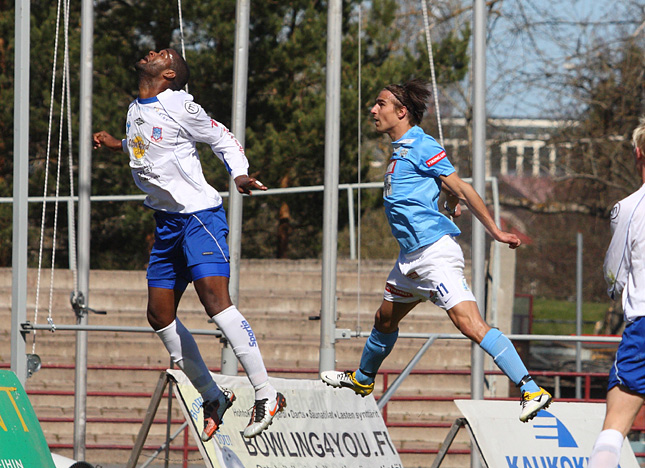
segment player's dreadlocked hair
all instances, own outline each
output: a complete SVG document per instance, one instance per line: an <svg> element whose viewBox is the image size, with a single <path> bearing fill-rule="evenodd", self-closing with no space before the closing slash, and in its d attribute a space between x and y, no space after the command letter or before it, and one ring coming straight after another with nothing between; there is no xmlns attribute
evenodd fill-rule
<svg viewBox="0 0 645 468"><path fill-rule="evenodd" d="M175 73L175 77L173 81L170 86L170 89L176 91L180 90L185 87L188 82L190 77L190 73L189 68L186 62L182 56L175 49L170 49L172 57L171 68Z"/></svg>
<svg viewBox="0 0 645 468"><path fill-rule="evenodd" d="M408 112L411 125L419 125L427 108L427 102L431 94L428 88L428 83L422 79L416 78L400 85L396 84L389 85L384 88L392 93L398 102L398 107L406 107Z"/></svg>

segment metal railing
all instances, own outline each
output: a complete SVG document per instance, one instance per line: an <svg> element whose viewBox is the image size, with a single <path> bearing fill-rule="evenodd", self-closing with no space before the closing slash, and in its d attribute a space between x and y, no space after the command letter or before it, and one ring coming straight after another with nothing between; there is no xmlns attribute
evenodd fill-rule
<svg viewBox="0 0 645 468"><path fill-rule="evenodd" d="M338 189L347 191L348 224L350 252L350 259L355 260L357 251L356 226L356 219L354 201L354 191L366 189L383 189L383 182L366 182L360 183L339 184ZM57 197L51 196L35 196L27 198L29 203L66 203L68 216L68 232L73 232L72 224L75 218L74 213L74 204L78 202L79 196L61 196ZM324 192L324 185L280 188L270 188L265 191L255 191L252 197L265 196L290 195L294 194ZM147 196L143 194L137 195L96 195L90 196L90 202L110 202L143 201ZM493 196L493 208L495 216L495 220L499 225L499 202L497 186L497 179L493 177L487 177L486 182L491 184ZM0 204L13 203L13 197L0 197ZM229 191L219 192L223 198L229 197ZM69 252L75 249L70 238ZM470 178L464 178L465 181L470 182Z"/></svg>
<svg viewBox="0 0 645 468"><path fill-rule="evenodd" d="M585 372L532 371L533 376L553 379L554 386L545 385L563 402L603 402L603 399L592 398L591 394L594 381L606 381L608 373ZM414 396L406 395L394 396L384 405L381 411L385 423L388 428L444 429L448 432L453 421L425 421L410 419L403 421L388 416L388 405L395 403L418 402L449 402L459 399L469 398L469 394L452 394L436 395L423 394ZM168 450L180 456L185 468L191 459L199 457L198 449L189 435L188 427L180 427L181 434L168 446ZM112 397L116 399L141 399L141 409L144 413L153 392L93 391L88 393L88 397ZM95 425L117 424L142 425L143 417L87 417L88 428ZM136 371L160 373L165 367L96 365L88 367L88 371ZM562 381L571 381L571 387L576 378L581 378L584 382L583 398L560 398ZM470 376L470 370L425 369L412 371L411 374L417 376ZM100 451L129 452L134 448L132 444L106 443L90 443L85 447L90 451ZM382 379L381 394L374 395L379 403L391 388L390 381L396 376L401 375L402 371L397 369L385 369L378 372ZM269 373L273 375L305 375L317 379L318 369L309 369L268 368ZM395 440L399 454L417 454L436 455L441 447L403 447ZM73 390L55 390L39 389L27 391L28 395L35 397L42 396L73 397ZM57 425L74 422L73 416L49 417L38 418L42 424L52 423ZM184 419L171 419L159 417L154 419L153 424L158 425L177 426L184 423ZM49 442L50 449L57 450L73 449L73 442ZM457 445L447 452L452 455L470 455L470 447ZM149 443L144 448L145 453L158 455L166 447ZM74 365L44 365L44 369L55 370L73 370ZM503 376L502 371L485 371L485 376ZM645 426L632 426L632 432L645 432ZM486 398L487 399L507 401L516 399L511 397L503 398ZM645 457L645 453L636 452L636 457ZM9 368L8 364L2 363L0 368ZM38 414L37 397L34 407ZM218 372L220 368L213 368L212 371Z"/></svg>

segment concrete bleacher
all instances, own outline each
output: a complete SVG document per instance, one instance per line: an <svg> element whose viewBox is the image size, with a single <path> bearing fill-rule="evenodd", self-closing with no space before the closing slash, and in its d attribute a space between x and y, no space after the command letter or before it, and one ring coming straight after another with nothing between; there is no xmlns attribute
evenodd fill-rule
<svg viewBox="0 0 645 468"><path fill-rule="evenodd" d="M87 435L87 460L105 466L124 466L141 424L117 424L112 419L142 419L160 373L141 370L146 367L161 368L169 365L169 358L160 340L152 333L90 332L88 340L88 366L130 366L132 370L92 369L88 370ZM314 318L320 314L321 262L316 260L283 261L273 260L242 260L239 308L255 330L267 369L318 369L320 322ZM26 388L53 452L71 457L71 450L55 447L73 443L73 423L65 421L74 417L75 333L64 331L39 331L36 336L36 351L45 366L60 366L42 369L27 381ZM106 315L89 315L89 324L148 327L145 315L147 297L145 271L91 271L89 305L92 309L108 311ZM380 303L385 279L392 265L391 261L361 261L359 280L356 261L339 260L337 276L337 327L370 331L374 313ZM453 402L442 401L394 400L387 405L387 422L393 424L411 422L452 423L460 414ZM415 375L408 378L396 394L406 396L468 396L470 391L469 375ZM470 342L466 340L437 340L422 359L416 369L439 369L466 370L470 368ZM417 307L402 323L401 332L456 333L455 329L443 311L426 302ZM448 428L390 427L390 434L399 449L437 449L445 437ZM69 301L74 279L69 270L55 270L53 318L57 325L76 323ZM190 285L180 303L179 316L188 329L214 329ZM354 369L358 363L365 338L339 340L336 346L337 370ZM384 365L384 369L403 369L424 341L400 339ZM207 366L219 369L221 345L216 337L195 336ZM11 291L11 269L0 269L0 318L10 325ZM166 410L164 401L157 414L158 424L153 425L146 447L157 447L164 441ZM50 271L42 271L38 323L47 323L49 297ZM435 455L400 454L405 468L430 467ZM34 321L36 271L30 270L28 276L28 321ZM446 468L468 466L469 455L449 455L441 466ZM3 327L0 353L3 363L10 360L9 326ZM469 446L467 435L461 430L452 448L465 449ZM383 376L378 376L375 395L382 394ZM180 421L183 417L175 404L172 419ZM103 393L122 392L129 396L116 398ZM121 450L106 450L107 445L121 445ZM181 453L171 454L171 460L181 460ZM27 351L31 351L32 336L28 336ZM293 377L289 374L272 373L276 376ZM191 466L201 466L196 460Z"/></svg>

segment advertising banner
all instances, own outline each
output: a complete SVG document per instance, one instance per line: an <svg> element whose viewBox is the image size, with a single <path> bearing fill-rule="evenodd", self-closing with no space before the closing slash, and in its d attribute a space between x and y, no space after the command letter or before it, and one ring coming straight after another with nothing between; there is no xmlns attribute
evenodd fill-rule
<svg viewBox="0 0 645 468"><path fill-rule="evenodd" d="M518 418L519 405L515 402L506 401L456 400L455 403L466 418L472 430L478 445L489 468L586 468L594 442L602 428L605 412L605 405L598 403L571 403L555 402L546 410L540 411L536 417L527 423L520 422ZM619 468L638 468L639 466L628 441L623 444Z"/></svg>
<svg viewBox="0 0 645 468"><path fill-rule="evenodd" d="M35 413L26 393L19 380L13 372L6 370L0 370L0 467L17 468L37 467L42 468L55 468L54 463L39 422L36 417Z"/></svg>
<svg viewBox="0 0 645 468"><path fill-rule="evenodd" d="M287 407L278 414L269 428L255 438L247 439L243 437L243 432L249 421L254 400L254 392L247 378L212 374L219 387L231 389L237 398L234 404L225 414L222 425L211 441L204 443L199 438L203 427L202 398L181 371L167 370L168 374L177 382L177 396L207 467L214 468L402 468L400 459L372 396L362 398L349 389L332 389L319 381L270 378L271 384L286 397Z"/></svg>

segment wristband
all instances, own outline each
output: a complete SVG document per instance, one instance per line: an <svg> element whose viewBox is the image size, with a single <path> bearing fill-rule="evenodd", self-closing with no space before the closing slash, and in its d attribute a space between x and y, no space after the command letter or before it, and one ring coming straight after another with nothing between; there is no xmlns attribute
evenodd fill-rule
<svg viewBox="0 0 645 468"><path fill-rule="evenodd" d="M448 201L444 201L444 203L443 207L450 215L454 215L456 211L456 206L455 209L451 209L449 205Z"/></svg>

